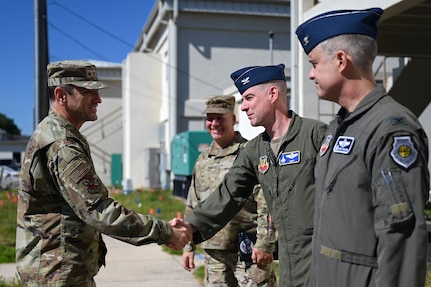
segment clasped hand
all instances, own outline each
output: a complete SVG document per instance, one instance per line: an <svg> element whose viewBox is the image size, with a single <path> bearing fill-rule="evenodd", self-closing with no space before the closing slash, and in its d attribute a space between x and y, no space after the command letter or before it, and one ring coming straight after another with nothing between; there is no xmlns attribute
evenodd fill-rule
<svg viewBox="0 0 431 287"><path fill-rule="evenodd" d="M169 240L169 241L166 245L170 248L174 250L181 250L186 244L192 240L193 232L192 226L187 222L182 219L178 218L173 218L170 222L173 231Z"/></svg>

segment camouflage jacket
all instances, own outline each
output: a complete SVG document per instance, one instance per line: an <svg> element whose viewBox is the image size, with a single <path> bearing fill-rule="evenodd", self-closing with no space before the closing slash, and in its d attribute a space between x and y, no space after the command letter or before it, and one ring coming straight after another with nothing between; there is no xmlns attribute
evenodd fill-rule
<svg viewBox="0 0 431 287"><path fill-rule="evenodd" d="M70 122L51 111L48 116L38 126L28 143L21 171L21 186L18 199L16 251L16 259L18 272L25 286L66 286L84 284L90 281L105 262L106 248L101 236L101 232L134 245L153 243L163 244L167 242L172 232L169 223L147 215L141 215L129 210L108 196L108 191L95 172L87 141Z"/></svg>
<svg viewBox="0 0 431 287"><path fill-rule="evenodd" d="M257 232L257 240L255 246L260 249L267 252L273 252L275 249L276 235L264 196L259 185L256 185L251 196L247 199L243 207L225 227L209 239L201 243L201 247L205 249L232 250L238 249L238 236L241 231L251 232ZM205 150L201 153L196 161L188 194L185 213L185 218L201 202L205 200L218 186L232 165L238 154L247 141L237 131L233 143L224 149L216 151L213 143ZM191 242L189 245L185 247L185 251L190 251L195 249Z"/></svg>

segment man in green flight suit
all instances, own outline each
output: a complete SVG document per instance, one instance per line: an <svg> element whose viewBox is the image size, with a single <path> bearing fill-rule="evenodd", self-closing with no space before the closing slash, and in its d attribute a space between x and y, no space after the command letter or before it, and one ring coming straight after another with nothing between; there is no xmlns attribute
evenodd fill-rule
<svg viewBox="0 0 431 287"><path fill-rule="evenodd" d="M283 64L277 65L247 67L234 72L230 75L242 97L241 109L246 113L252 126L263 126L265 131L248 142L237 158L219 186L207 199L195 208L186 218L195 230L193 237L195 243L208 239L225 225L242 207L251 193L253 186L260 183L278 234L279 254L279 286L287 287L294 286L308 286L310 282L311 243L313 231L313 211L315 192L314 167L317 154L323 140L326 125L316 120L302 118L287 108L287 87Z"/></svg>
<svg viewBox="0 0 431 287"><path fill-rule="evenodd" d="M357 287L424 287L426 277L428 237L424 209L430 187L430 179L428 167L428 140L424 130L415 115L388 95L383 86L377 84L374 77L373 65L377 52L378 22L384 10L378 7L361 10L341 10L329 11L311 18L299 26L295 32L312 66L308 75L315 85L319 98L338 103L341 107L336 117L329 125L327 135L316 162L316 173L315 233L313 243L313 286L326 287L342 286Z"/></svg>
<svg viewBox="0 0 431 287"><path fill-rule="evenodd" d="M276 249L276 233L260 186L256 186L252 194L247 200L240 212L222 229L209 239L201 243L201 247L205 250L205 275L204 286L245 287L277 287L273 263L273 253ZM206 99L205 120L205 126L213 141L207 149L202 151L196 161L188 194L185 213L185 219L198 204L206 199L220 183L247 142L241 135L239 131L235 131L236 116L234 112L235 96L213 96ZM184 248L183 257L183 266L187 271L194 267L194 245L193 241ZM249 243L252 237L255 244L248 246L244 243Z"/></svg>

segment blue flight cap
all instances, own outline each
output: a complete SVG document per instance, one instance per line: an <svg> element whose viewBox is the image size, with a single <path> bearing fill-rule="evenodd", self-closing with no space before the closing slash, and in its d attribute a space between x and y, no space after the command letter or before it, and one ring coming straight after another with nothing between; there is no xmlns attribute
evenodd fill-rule
<svg viewBox="0 0 431 287"><path fill-rule="evenodd" d="M337 10L324 13L316 16L308 20L296 28L296 33L301 44L306 54L307 54L317 45L321 42L332 37L345 34L358 34L367 35L375 39L376 39L378 31L378 22L384 11L380 8L369 8L371 9L359 10Z"/></svg>
<svg viewBox="0 0 431 287"><path fill-rule="evenodd" d="M285 66L284 64L280 64L276 66L272 65L266 66L252 66L243 68L238 70L234 72L230 76L241 95L249 88L256 85L269 81L274 80L281 80L286 81L284 70Z"/></svg>

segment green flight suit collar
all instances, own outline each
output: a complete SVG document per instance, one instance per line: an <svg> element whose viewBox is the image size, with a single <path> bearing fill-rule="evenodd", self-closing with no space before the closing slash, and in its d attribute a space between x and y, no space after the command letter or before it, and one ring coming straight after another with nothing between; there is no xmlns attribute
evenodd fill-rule
<svg viewBox="0 0 431 287"><path fill-rule="evenodd" d="M381 99L385 96L386 96L386 92L383 86L379 85L371 91L367 96L363 98L354 111L350 113L345 109L341 108L337 114L337 116L338 122L345 121L349 121L361 115L367 111L373 106Z"/></svg>
<svg viewBox="0 0 431 287"><path fill-rule="evenodd" d="M283 137L282 142L287 141L289 141L295 138L298 133L300 132L301 124L301 119L294 111L290 110L289 109L287 117L291 119L291 120L289 127L286 133ZM265 130L262 134L262 139L269 142L272 140L271 139Z"/></svg>

